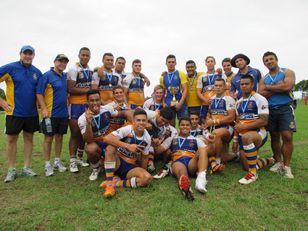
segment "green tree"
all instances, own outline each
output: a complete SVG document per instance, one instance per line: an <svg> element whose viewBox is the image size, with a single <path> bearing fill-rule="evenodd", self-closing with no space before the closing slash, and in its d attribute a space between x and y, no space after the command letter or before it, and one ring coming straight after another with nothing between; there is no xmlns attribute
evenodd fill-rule
<svg viewBox="0 0 308 231"><path fill-rule="evenodd" d="M295 90L298 91L307 91L308 89L308 80L303 80L301 81L295 85Z"/></svg>

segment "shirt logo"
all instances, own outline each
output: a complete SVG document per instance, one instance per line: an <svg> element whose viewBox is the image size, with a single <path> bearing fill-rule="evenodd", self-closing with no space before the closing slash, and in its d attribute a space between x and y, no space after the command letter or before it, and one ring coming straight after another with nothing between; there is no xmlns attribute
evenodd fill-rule
<svg viewBox="0 0 308 231"><path fill-rule="evenodd" d="M38 79L36 73L33 74L33 79L36 80Z"/></svg>

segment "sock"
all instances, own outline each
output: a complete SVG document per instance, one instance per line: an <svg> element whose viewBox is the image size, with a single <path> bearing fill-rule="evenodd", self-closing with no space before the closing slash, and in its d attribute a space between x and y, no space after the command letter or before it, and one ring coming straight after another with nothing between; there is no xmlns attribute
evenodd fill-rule
<svg viewBox="0 0 308 231"><path fill-rule="evenodd" d="M116 186L116 187L125 188L137 188L138 186L137 182L137 178L135 177L133 177L130 179L121 180L117 181Z"/></svg>
<svg viewBox="0 0 308 231"><path fill-rule="evenodd" d="M106 176L107 186L112 186L113 184L113 180L115 165L117 163L113 162L105 162L104 164Z"/></svg>
<svg viewBox="0 0 308 231"><path fill-rule="evenodd" d="M98 162L95 164L90 163L93 170L94 169L98 169L100 165L100 163Z"/></svg>
<svg viewBox="0 0 308 231"><path fill-rule="evenodd" d="M70 158L70 162L74 162L77 161L76 156L71 156Z"/></svg>
<svg viewBox="0 0 308 231"><path fill-rule="evenodd" d="M55 159L55 163L60 161L60 158L56 157Z"/></svg>
<svg viewBox="0 0 308 231"><path fill-rule="evenodd" d="M148 156L149 163L151 160L153 163L154 159L154 153L150 152Z"/></svg>
<svg viewBox="0 0 308 231"><path fill-rule="evenodd" d="M216 163L217 165L221 164L221 158L219 157L217 158L215 158Z"/></svg>
<svg viewBox="0 0 308 231"><path fill-rule="evenodd" d="M217 165L216 160L217 159L213 156L209 157L209 163L212 169Z"/></svg>
<svg viewBox="0 0 308 231"><path fill-rule="evenodd" d="M78 158L78 159L82 159L84 151L84 149L77 148L76 155Z"/></svg>
<svg viewBox="0 0 308 231"><path fill-rule="evenodd" d="M274 163L274 159L272 157L270 158L258 158L257 161L257 169L260 169L269 165L269 164L273 164Z"/></svg>
<svg viewBox="0 0 308 231"><path fill-rule="evenodd" d="M256 148L254 144L252 142L251 144L245 145L243 146L245 154L248 164L249 172L256 174L257 170L257 155L258 153Z"/></svg>
<svg viewBox="0 0 308 231"><path fill-rule="evenodd" d="M45 161L45 166L49 166L50 165L50 161Z"/></svg>

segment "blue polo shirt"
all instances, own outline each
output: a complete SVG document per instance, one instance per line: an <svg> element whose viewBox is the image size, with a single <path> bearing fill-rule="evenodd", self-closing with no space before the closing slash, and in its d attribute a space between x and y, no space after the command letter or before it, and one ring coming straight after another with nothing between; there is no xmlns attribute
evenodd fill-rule
<svg viewBox="0 0 308 231"><path fill-rule="evenodd" d="M244 74L240 73L240 71L232 78L231 82L231 86L230 90L231 92L235 92L238 91L237 99L240 99L242 96L242 92L240 88L240 80L243 75L248 74L254 77L254 86L253 90L256 91L257 91L258 85L259 82L262 76L261 77L261 73L258 69L248 66L248 72Z"/></svg>
<svg viewBox="0 0 308 231"><path fill-rule="evenodd" d="M54 118L63 118L68 117L67 100L67 80L66 73L62 73L62 75L59 75L59 74L55 72L53 68L49 69L51 70L43 74L42 78L40 78L38 83L37 90L37 94L45 95L44 96L45 101L49 114Z"/></svg>
<svg viewBox="0 0 308 231"><path fill-rule="evenodd" d="M41 71L32 65L28 66L24 66L21 61L17 61L0 67L0 82L6 81L6 93L7 101L13 108L13 112L6 112L7 115L12 115L18 117L33 117L38 116L36 101L36 89L38 82L42 75Z"/></svg>

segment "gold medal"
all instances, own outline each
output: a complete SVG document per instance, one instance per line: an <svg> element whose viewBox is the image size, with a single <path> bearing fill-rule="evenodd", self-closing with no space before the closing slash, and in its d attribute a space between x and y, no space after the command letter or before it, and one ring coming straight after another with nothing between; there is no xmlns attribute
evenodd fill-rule
<svg viewBox="0 0 308 231"><path fill-rule="evenodd" d="M210 87L209 85L208 90L211 91L212 89L211 85Z"/></svg>
<svg viewBox="0 0 308 231"><path fill-rule="evenodd" d="M109 87L112 87L112 84L110 82Z"/></svg>

